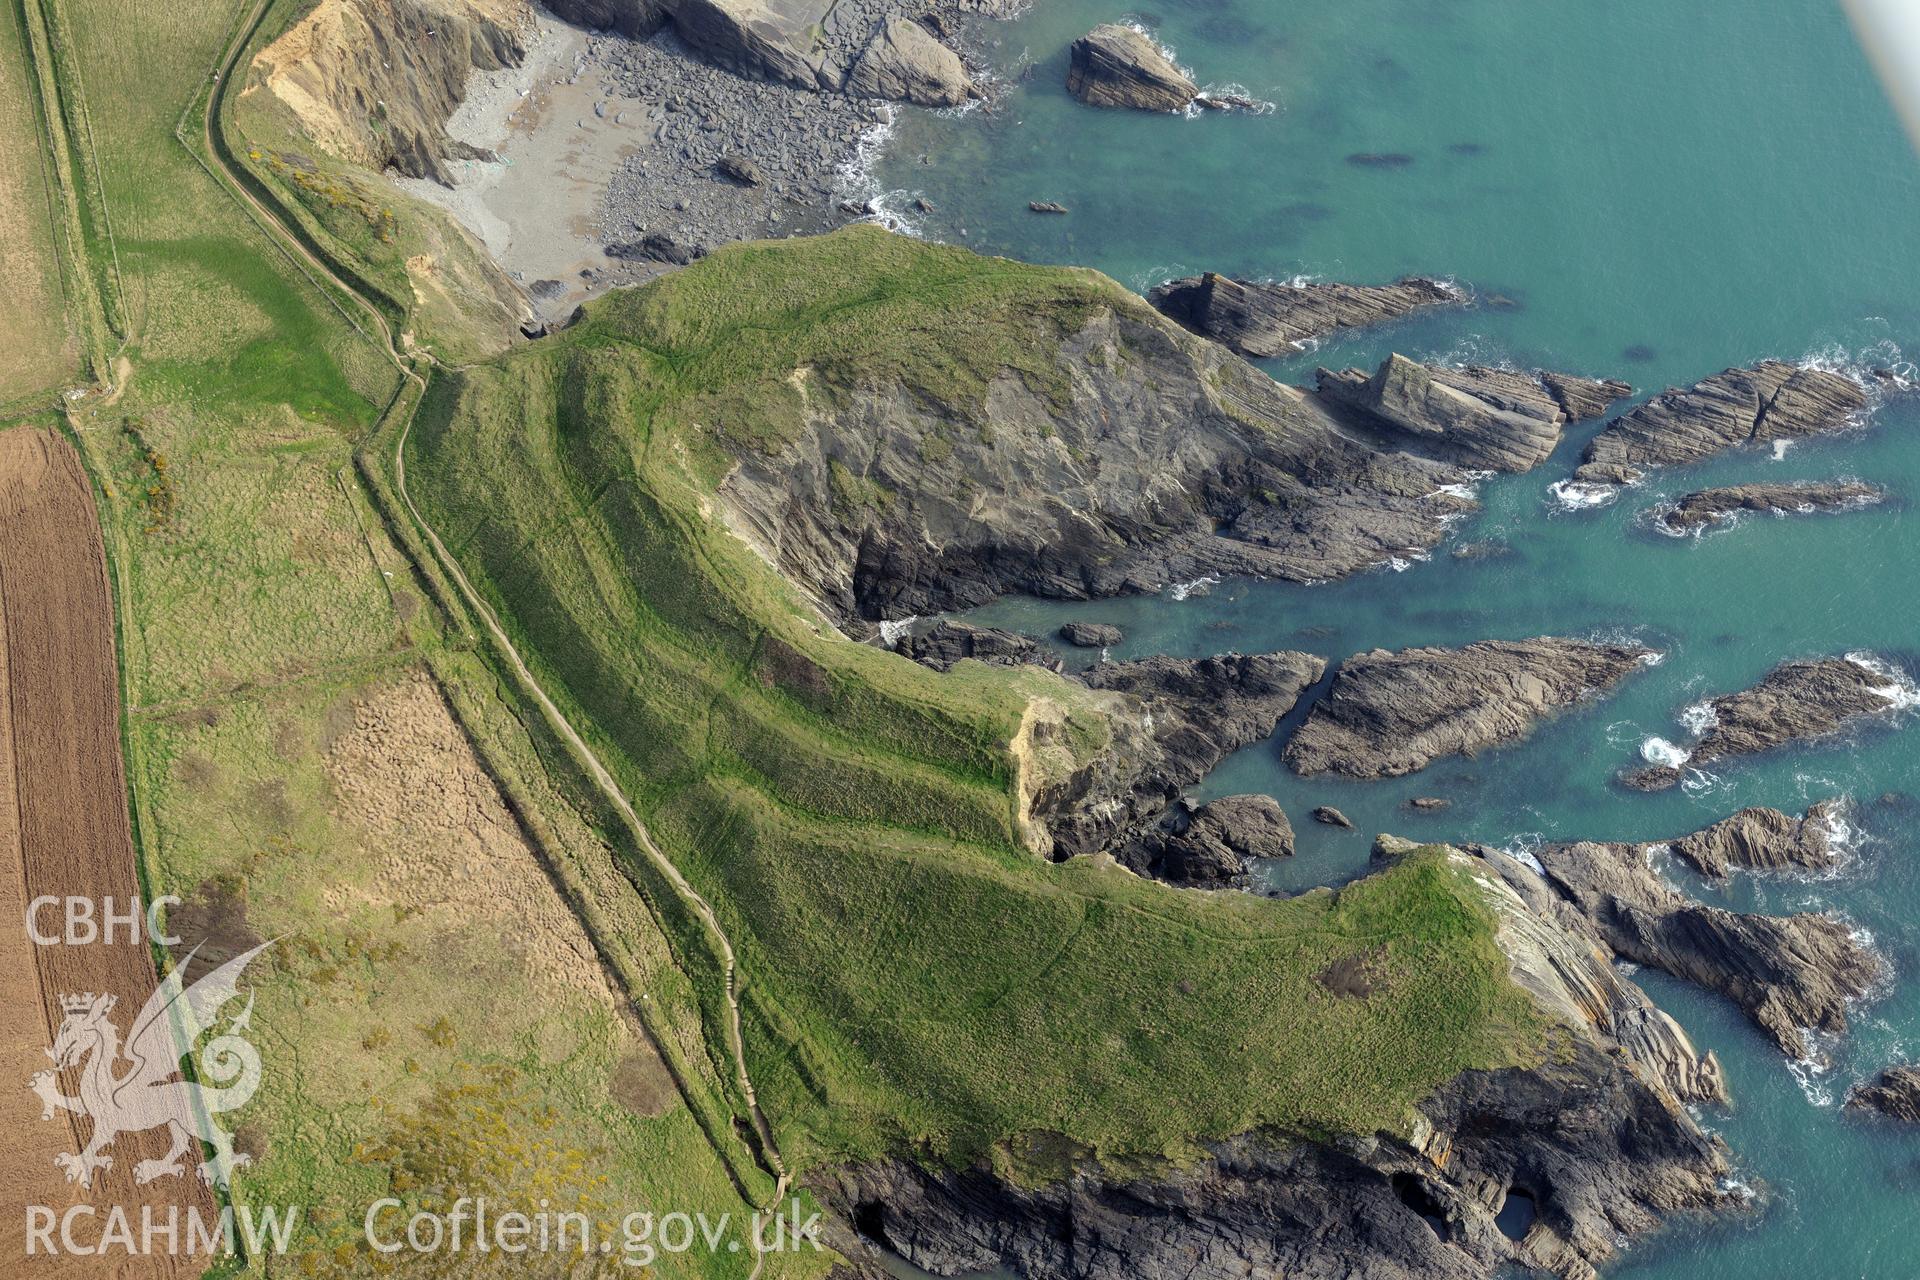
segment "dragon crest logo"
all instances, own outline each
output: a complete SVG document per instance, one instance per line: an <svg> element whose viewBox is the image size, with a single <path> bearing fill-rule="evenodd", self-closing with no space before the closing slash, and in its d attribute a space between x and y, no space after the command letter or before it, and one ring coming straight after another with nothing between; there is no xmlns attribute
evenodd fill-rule
<svg viewBox="0 0 1920 1280"><path fill-rule="evenodd" d="M133 1172L138 1185L185 1172L184 1158L197 1140L214 1148L212 1157L200 1163L201 1180L225 1188L234 1169L249 1163L214 1117L246 1104L261 1083L261 1058L244 1034L251 1028L252 996L226 1029L196 1053L197 1081L180 1078L182 1060L196 1054L195 1045L214 1025L223 1006L237 997L240 975L269 943L239 955L187 986L183 978L197 948L161 982L134 1019L125 1037L110 1017L117 1000L113 995L75 994L62 996L63 1019L48 1055L55 1066L35 1074L28 1084L43 1102L42 1120L52 1120L58 1108L92 1120L92 1134L81 1151L56 1155L55 1162L69 1181L90 1188L95 1171L111 1169L114 1160L105 1152L120 1135L167 1127L172 1145L164 1159L139 1161ZM78 1067L78 1089L73 1097L61 1093L60 1072Z"/></svg>

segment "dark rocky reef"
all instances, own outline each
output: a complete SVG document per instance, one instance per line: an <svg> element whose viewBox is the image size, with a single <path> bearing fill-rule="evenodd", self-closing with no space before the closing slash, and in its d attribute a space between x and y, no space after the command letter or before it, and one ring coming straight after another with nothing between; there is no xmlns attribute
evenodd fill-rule
<svg viewBox="0 0 1920 1280"><path fill-rule="evenodd" d="M1161 820L1120 842L1112 851L1115 859L1133 871L1181 887L1214 888L1243 887L1254 859L1289 857L1294 851L1294 831L1282 807L1269 796L1255 794L1223 797L1197 806L1184 799L1168 810Z"/></svg>
<svg viewBox="0 0 1920 1280"><path fill-rule="evenodd" d="M804 406L789 437L772 447L742 447L718 494L729 525L843 625L974 607L1006 592L1075 599L1150 592L1210 575L1251 574L1299 582L1335 579L1437 544L1450 517L1476 509L1461 468L1356 440L1307 393L1285 386L1116 291L1112 299L1064 320L1057 337L1027 339L1039 367L1003 370L978 399L880 377L839 380L831 371L801 370Z"/></svg>
<svg viewBox="0 0 1920 1280"><path fill-rule="evenodd" d="M1111 624L1080 622L1067 622L1059 628L1060 638L1073 646L1085 648L1103 648L1120 643L1125 637L1120 628Z"/></svg>
<svg viewBox="0 0 1920 1280"><path fill-rule="evenodd" d="M1746 808L1697 832L1670 842L1672 852L1704 875L1724 879L1732 869L1767 871L1825 871L1836 865L1835 839L1838 801L1822 801L1811 806L1798 818L1771 808Z"/></svg>
<svg viewBox="0 0 1920 1280"><path fill-rule="evenodd" d="M1761 753L1794 743L1825 737L1858 719L1888 712L1903 704L1908 695L1902 676L1849 657L1783 663L1751 689L1709 700L1708 726L1688 754L1684 765L1655 764L1627 771L1620 779L1630 787L1648 791L1668 789L1682 780L1686 768L1699 768L1720 760Z"/></svg>
<svg viewBox="0 0 1920 1280"><path fill-rule="evenodd" d="M1154 41L1134 28L1118 24L1103 24L1070 45L1066 88L1073 97L1091 106L1166 112L1180 111L1195 101L1199 88L1174 64Z"/></svg>
<svg viewBox="0 0 1920 1280"><path fill-rule="evenodd" d="M1325 401L1390 434L1393 441L1471 468L1505 472L1525 472L1543 463L1559 443L1565 423L1603 413L1607 405L1632 392L1627 383L1589 379L1546 371L1524 373L1487 367L1420 364L1396 353L1389 356L1371 376L1361 369L1317 371L1317 392Z"/></svg>
<svg viewBox="0 0 1920 1280"><path fill-rule="evenodd" d="M1395 652L1377 650L1350 658L1341 665L1329 690L1285 748L1284 760L1298 774L1331 772L1360 779L1398 776L1418 771L1439 756L1476 751L1525 737L1540 717L1612 686L1652 655L1646 648L1543 636L1525 641L1483 641L1457 649L1417 648Z"/></svg>
<svg viewBox="0 0 1920 1280"><path fill-rule="evenodd" d="M1623 485L1635 482L1650 468L1696 462L1738 445L1810 436L1843 428L1868 405L1866 394L1858 384L1840 374L1773 361L1764 361L1750 368L1728 369L1685 389L1667 389L1650 401L1609 423L1587 447L1573 478L1580 483Z"/></svg>
<svg viewBox="0 0 1920 1280"><path fill-rule="evenodd" d="M1245 357L1270 357L1294 354L1308 341L1345 328L1363 327L1399 317L1424 307L1466 302L1464 292L1431 278L1408 277L1387 286L1365 286L1335 283L1293 284L1236 280L1210 271L1201 275L1168 281L1152 289L1147 298L1158 309L1190 331L1219 342Z"/></svg>
<svg viewBox="0 0 1920 1280"><path fill-rule="evenodd" d="M1325 825L1348 829L1352 829L1355 825L1340 809L1330 806L1318 806L1312 810L1311 815L1315 821Z"/></svg>
<svg viewBox="0 0 1920 1280"><path fill-rule="evenodd" d="M1623 1237L1649 1230L1675 1211L1729 1206L1724 1149L1689 1116L1685 1103L1725 1099L1718 1064L1610 964L1589 925L1535 873L1496 852L1461 853L1479 868L1515 980L1562 1031L1560 1046L1538 1067L1464 1072L1421 1103L1408 1131L1311 1140L1274 1133L1252 1133L1212 1145L1193 1166L1149 1174L1111 1174L1090 1157L1075 1159L1068 1175L1033 1187L1006 1181L985 1162L966 1170L931 1170L893 1159L826 1171L810 1185L841 1222L828 1242L856 1261L882 1248L940 1275L998 1268L1055 1280L1228 1279L1277 1274L1296 1280L1486 1280L1514 1264L1573 1280L1592 1280ZM1535 1218L1518 1241L1500 1230L1495 1215L1516 1194L1534 1202Z"/></svg>
<svg viewBox="0 0 1920 1280"><path fill-rule="evenodd" d="M1847 1102L1848 1107L1872 1110L1893 1119L1910 1124L1920 1123L1920 1066L1900 1065L1885 1069L1872 1084L1859 1086L1850 1093Z"/></svg>
<svg viewBox="0 0 1920 1280"><path fill-rule="evenodd" d="M1202 659L1161 657L1097 665L1082 676L1090 687L1115 695L1108 712L1115 738L1112 748L1088 765L1031 797L1027 808L1030 825L1041 830L1053 858L1117 850L1136 834L1153 842L1161 837L1148 827L1231 752L1268 737L1303 694L1324 673L1325 660L1303 653L1285 651L1255 655L1228 654ZM1250 831L1234 841L1250 848L1263 837ZM1216 810L1214 819L1225 818L1232 810Z"/></svg>
<svg viewBox="0 0 1920 1280"><path fill-rule="evenodd" d="M1857 509L1883 501L1887 492L1875 485L1852 481L1744 485L1710 489L1684 495L1671 509L1660 512L1657 518L1667 530L1678 533L1690 533L1713 523L1728 521L1740 513L1801 514Z"/></svg>
<svg viewBox="0 0 1920 1280"><path fill-rule="evenodd" d="M1658 969L1729 998L1788 1056L1802 1060L1815 1054L1805 1030L1837 1034L1847 1030L1849 1003L1868 994L1888 973L1884 963L1842 918L1810 912L1782 917L1736 912L1691 901L1652 869L1645 846L1583 842L1541 848L1536 855L1550 881L1592 923L1609 948L1621 958Z"/></svg>

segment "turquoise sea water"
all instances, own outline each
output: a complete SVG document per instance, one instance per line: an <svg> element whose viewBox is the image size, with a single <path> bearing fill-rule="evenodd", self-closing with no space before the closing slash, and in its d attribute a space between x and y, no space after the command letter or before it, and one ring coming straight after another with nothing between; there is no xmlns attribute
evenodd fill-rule
<svg viewBox="0 0 1920 1280"><path fill-rule="evenodd" d="M1025 259L1093 265L1138 288L1190 271L1374 281L1413 271L1452 276L1518 304L1435 314L1270 366L1276 377L1310 380L1314 364L1372 364L1390 349L1423 358L1502 360L1629 379L1645 394L1764 356L1895 366L1920 353L1920 169L1835 5L1814 0L1626 0L1581 4L1518 0L1170 0L1136 11L1207 84L1238 83L1274 112L1181 118L1086 110L1061 91L1067 41L1122 12L1087 0L1047 0L999 33L1001 72L1015 84L997 111L903 119L878 176L937 205L922 233ZM1835 907L1870 931L1898 973L1892 990L1862 1007L1828 1074L1793 1070L1727 1004L1655 973L1640 980L1726 1063L1737 1104L1702 1116L1736 1151L1740 1176L1762 1192L1752 1212L1676 1226L1633 1245L1610 1273L1624 1280L1920 1276L1920 1135L1848 1115L1836 1105L1853 1081L1920 1052L1920 726L1874 726L1846 741L1728 767L1695 789L1648 797L1609 782L1651 736L1685 741L1677 713L1704 696L1747 686L1781 659L1864 650L1920 671L1920 401L1894 397L1857 433L1662 474L1608 509L1565 512L1546 493L1599 424L1580 425L1546 468L1484 485L1485 507L1428 561L1316 588L1231 580L1182 601L1159 597L1074 606L1008 599L978 618L1043 633L1069 616L1118 622L1129 636L1115 656L1298 647L1336 658L1366 649L1551 633L1639 636L1668 654L1612 697L1550 723L1525 744L1378 784L1295 779L1265 743L1228 761L1204 792L1270 791L1296 816L1300 853L1271 872L1281 889L1339 881L1363 870L1371 832L1489 841L1675 836L1751 803L1790 808L1844 793L1861 840L1849 867L1831 880L1744 879L1723 893L1729 903L1774 911ZM1656 536L1638 514L1659 499L1717 482L1855 475L1890 487L1897 501L1869 512L1786 520L1758 518L1696 540ZM1346 833L1303 821L1313 804L1337 804L1360 828ZM1488 538L1511 548L1498 560L1455 560L1451 546ZM1432 793L1454 802L1444 814L1412 814L1403 801ZM1405 154L1400 167L1356 166L1351 153ZM1067 218L1028 214L1030 198L1067 203Z"/></svg>

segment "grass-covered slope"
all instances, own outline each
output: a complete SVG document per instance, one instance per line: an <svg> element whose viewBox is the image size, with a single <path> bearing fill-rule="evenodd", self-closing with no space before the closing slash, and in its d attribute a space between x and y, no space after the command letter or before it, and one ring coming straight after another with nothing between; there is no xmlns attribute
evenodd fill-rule
<svg viewBox="0 0 1920 1280"><path fill-rule="evenodd" d="M1050 866L1019 848L1011 740L1032 698L1065 708L1066 742L1083 755L1106 741L1098 702L1057 676L965 665L945 677L839 636L711 513L730 453L785 434L804 408L793 370L808 367L815 390L897 381L926 397L976 397L1008 367L1037 387L1065 387L1053 358L1061 337L1098 310L1140 305L1102 276L987 259L862 228L824 238L732 247L649 288L606 298L566 334L436 381L411 436L406 462L413 495L554 693L626 787L667 853L714 903L741 956L751 1073L790 1162L908 1149L959 1161L986 1151L1089 1148L1105 1158L1180 1156L1197 1139L1273 1124L1308 1133L1402 1127L1419 1097L1460 1070L1526 1060L1538 1051L1532 1008L1508 981L1489 915L1469 881L1438 858L1415 858L1346 889L1284 901L1178 892L1094 862ZM1369 999L1336 996L1317 977L1333 962L1359 956L1376 981ZM699 974L700 939L677 938L684 965Z"/></svg>

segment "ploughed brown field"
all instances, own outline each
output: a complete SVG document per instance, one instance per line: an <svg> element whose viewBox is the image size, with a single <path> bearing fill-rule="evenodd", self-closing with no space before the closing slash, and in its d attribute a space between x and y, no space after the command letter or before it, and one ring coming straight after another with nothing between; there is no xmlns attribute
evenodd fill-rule
<svg viewBox="0 0 1920 1280"><path fill-rule="evenodd" d="M20 428L0 433L0 1136L0 1275L130 1279L199 1275L209 1259L186 1257L186 1220L193 1209L211 1226L219 1209L198 1175L199 1152L190 1153L186 1174L136 1186L135 1163L166 1155L165 1133L122 1134L107 1151L114 1163L85 1190L67 1181L54 1156L83 1149L93 1121L61 1110L47 1121L28 1080L47 1068L66 993L112 993L119 999L111 1018L124 1034L157 982L145 937L129 943L124 925L113 944L36 946L25 927L26 905L41 895L111 900L123 914L139 894L126 800L111 598L101 537L85 472L69 443L48 431ZM123 1207L139 1248L143 1206L153 1206L160 1222L175 1206L180 1252L130 1256L116 1248L99 1257L28 1255L27 1205L47 1206L58 1216L77 1203L93 1206L98 1216L74 1218L73 1242L87 1247L99 1242L112 1206ZM39 914L42 933L60 933L62 912L50 908ZM78 1094L78 1069L62 1072L61 1093Z"/></svg>

